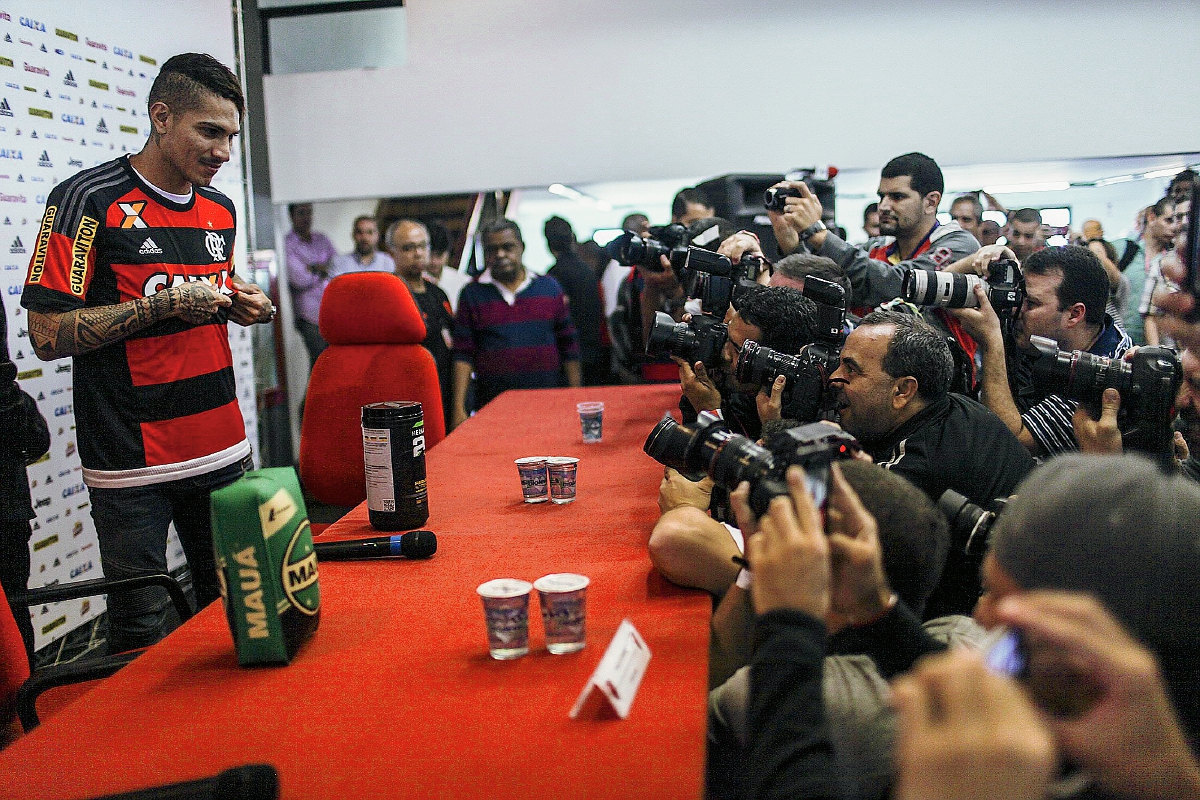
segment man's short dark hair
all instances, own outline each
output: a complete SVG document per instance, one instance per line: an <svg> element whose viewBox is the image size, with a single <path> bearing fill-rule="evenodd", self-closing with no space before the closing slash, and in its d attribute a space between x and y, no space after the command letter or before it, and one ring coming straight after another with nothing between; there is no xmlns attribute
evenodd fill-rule
<svg viewBox="0 0 1200 800"><path fill-rule="evenodd" d="M874 311L864 317L859 326L880 325L890 325L896 328L881 364L883 370L894 378L912 376L918 381L918 396L927 401L932 401L945 395L950 389L954 368L953 358L943 335L927 323L915 316L891 311Z"/></svg>
<svg viewBox="0 0 1200 800"><path fill-rule="evenodd" d="M627 215L622 222L622 230L627 231L636 231L641 227L649 224L649 219L647 215L639 212L635 212Z"/></svg>
<svg viewBox="0 0 1200 800"><path fill-rule="evenodd" d="M963 203L970 203L973 208L973 214L974 218L977 222L981 222L984 208L978 197L971 194L965 194L955 198L951 205L951 209L956 205Z"/></svg>
<svg viewBox="0 0 1200 800"><path fill-rule="evenodd" d="M865 223L870 215L878 213L879 209L879 205L878 202L873 202L865 207L863 214L863 221Z"/></svg>
<svg viewBox="0 0 1200 800"><path fill-rule="evenodd" d="M357 230L358 224L364 221L370 221L374 223L376 222L376 218L372 215L358 215L354 220L352 226L352 231Z"/></svg>
<svg viewBox="0 0 1200 800"><path fill-rule="evenodd" d="M881 172L881 178L896 178L909 176L911 187L922 197L934 191L941 193L944 191L944 180L942 172L936 162L928 156L918 152L912 152L894 158L886 164Z"/></svg>
<svg viewBox="0 0 1200 800"><path fill-rule="evenodd" d="M451 250L449 231L442 225L435 222L431 222L427 224L430 241L430 245L431 253L447 253Z"/></svg>
<svg viewBox="0 0 1200 800"><path fill-rule="evenodd" d="M1030 223L1042 224L1042 217L1039 210L1032 208L1023 208L1015 211L1010 214L1007 219L1008 223L1019 222L1027 224Z"/></svg>
<svg viewBox="0 0 1200 800"><path fill-rule="evenodd" d="M1198 176L1196 172L1190 168L1185 168L1173 177L1168 187L1168 192L1176 186L1180 184L1196 184Z"/></svg>
<svg viewBox="0 0 1200 800"><path fill-rule="evenodd" d="M173 56L165 62L153 82L148 97L147 108L158 102L164 102L174 113L183 113L196 107L201 103L205 91L230 101L235 105L240 119L245 113L245 101L241 86L236 76L222 63L210 55L199 53L186 53Z"/></svg>
<svg viewBox="0 0 1200 800"><path fill-rule="evenodd" d="M923 491L897 473L866 462L852 460L838 462L847 481L859 496L864 506L876 518L885 573L889 585L913 612L921 617L927 599L939 582L950 547L950 535L946 519Z"/></svg>
<svg viewBox="0 0 1200 800"><path fill-rule="evenodd" d="M739 298L736 309L742 320L761 329L763 334L759 344L785 354L796 355L803 347L815 341L816 308L814 303L797 290L787 287L774 287L760 286L744 294Z"/></svg>
<svg viewBox="0 0 1200 800"><path fill-rule="evenodd" d="M556 215L546 220L543 231L550 252L556 254L570 249L576 243L576 237L572 227L566 219Z"/></svg>
<svg viewBox="0 0 1200 800"><path fill-rule="evenodd" d="M702 191L696 188L685 188L676 194L672 203L672 217L676 219L682 218L687 213L687 205L692 204L697 204L712 209L713 205Z"/></svg>
<svg viewBox="0 0 1200 800"><path fill-rule="evenodd" d="M1088 248L1075 245L1057 247L1047 247L1030 255L1022 266L1026 274L1049 275L1061 274L1062 278L1056 293L1061 311L1077 303L1083 303L1085 307L1085 321L1092 326L1104 323L1106 306L1110 289L1108 277L1099 259Z"/></svg>
<svg viewBox="0 0 1200 800"><path fill-rule="evenodd" d="M1147 210L1152 213L1157 217L1161 217L1167 214L1168 209L1173 210L1177 202L1168 195L1160 199Z"/></svg>
<svg viewBox="0 0 1200 800"><path fill-rule="evenodd" d="M308 202L297 202L295 203L289 203L287 207L287 211L290 217L294 215L297 210L302 206L312 206L312 203Z"/></svg>
<svg viewBox="0 0 1200 800"><path fill-rule="evenodd" d="M507 230L512 231L517 239L523 246L524 242L519 225L514 221L505 217L499 217L483 225L480 230L480 239L482 240L490 235L500 233Z"/></svg>
<svg viewBox="0 0 1200 800"><path fill-rule="evenodd" d="M839 284L845 289L847 298L851 297L852 291L851 283L841 268L830 258L809 253L794 253L781 259L774 264L775 272L792 279L802 281L810 275Z"/></svg>

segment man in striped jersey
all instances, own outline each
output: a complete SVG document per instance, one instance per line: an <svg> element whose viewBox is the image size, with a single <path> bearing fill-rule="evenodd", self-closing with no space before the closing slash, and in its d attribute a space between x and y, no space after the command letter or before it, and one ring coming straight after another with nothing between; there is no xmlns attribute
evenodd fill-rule
<svg viewBox="0 0 1200 800"><path fill-rule="evenodd" d="M1007 364L999 320L982 289L976 288L980 308L958 309L952 312L979 344L982 354L981 401L1002 419L1032 455L1045 457L1079 449L1071 420L1077 404L1057 394L1039 393L1032 384L1031 369L1037 355L1030 342L1031 335L1052 338L1063 351L1078 350L1109 358L1119 358L1131 345L1130 339L1105 311L1109 289L1108 278L1098 258L1083 246L1049 247L1030 254L1023 263L1027 291L1014 332L1018 354L1014 364Z"/></svg>
<svg viewBox="0 0 1200 800"><path fill-rule="evenodd" d="M152 134L141 152L84 170L55 187L50 193L21 301L29 311L29 336L43 361L72 356L79 449L107 578L120 578L165 571L167 526L174 522L191 569L198 605L205 606L219 595L211 542L208 494L240 476L252 453L236 398L226 320L243 325L270 322L275 309L260 289L234 276L235 206L209 183L227 160L245 110L240 84L225 66L206 54L180 54L165 62L147 98ZM161 588L109 598L110 650L153 644L163 633L166 599Z"/></svg>

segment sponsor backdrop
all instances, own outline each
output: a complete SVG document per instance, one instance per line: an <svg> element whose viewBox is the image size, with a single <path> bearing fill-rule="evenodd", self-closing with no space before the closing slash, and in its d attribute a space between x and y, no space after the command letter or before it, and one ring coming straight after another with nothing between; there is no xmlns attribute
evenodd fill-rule
<svg viewBox="0 0 1200 800"><path fill-rule="evenodd" d="M21 387L35 398L51 429L51 452L27 469L37 517L32 523L30 587L38 587L102 576L97 542L77 451L70 358L44 364L31 350L25 312L18 304L47 195L53 186L78 171L141 149L150 131L145 99L161 64L174 53L186 50L205 51L233 67L233 26L229 3L206 0L147 4L121 0L103 0L82 4L48 0L0 0L0 287L8 316L9 346ZM31 609L39 649L103 612L103 597ZM246 328L229 325L240 404L250 442L258 444L251 335ZM240 155L236 151L213 185L231 197L240 212L245 206ZM237 270L246 274L245 212L239 213ZM172 530L167 556L172 569L183 562L182 550Z"/></svg>

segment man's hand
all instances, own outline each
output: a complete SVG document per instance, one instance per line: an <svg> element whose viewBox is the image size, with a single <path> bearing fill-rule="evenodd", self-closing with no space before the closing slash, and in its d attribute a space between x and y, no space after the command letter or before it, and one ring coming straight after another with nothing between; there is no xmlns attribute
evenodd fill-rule
<svg viewBox="0 0 1200 800"><path fill-rule="evenodd" d="M800 244L799 234L822 218L823 210L820 202L803 181L783 181L776 184L774 188L791 188L800 192L800 197L785 197L785 209L783 213L768 210L768 215L775 233L780 253L789 254L796 251ZM810 242L815 250L824 242L824 232L820 232Z"/></svg>
<svg viewBox="0 0 1200 800"><path fill-rule="evenodd" d="M757 412L761 422L772 420L782 419L782 396L787 380L786 376L781 374L774 381L770 387L762 386L756 397Z"/></svg>
<svg viewBox="0 0 1200 800"><path fill-rule="evenodd" d="M1003 259L1018 260L1014 252L1008 246L996 244L985 246L964 258L946 267L944 271L965 274L973 274L986 277L990 275L990 268L995 261Z"/></svg>
<svg viewBox="0 0 1200 800"><path fill-rule="evenodd" d="M332 263L332 259L326 261L310 264L308 266L308 270L313 274L321 278L328 278Z"/></svg>
<svg viewBox="0 0 1200 800"><path fill-rule="evenodd" d="M830 490L826 513L826 529L829 535L832 577L831 600L833 614L846 624L864 624L878 619L891 608L893 595L884 572L877 524L835 462L830 469Z"/></svg>
<svg viewBox="0 0 1200 800"><path fill-rule="evenodd" d="M973 290L978 303L978 308L946 309L949 313L959 320L963 329L985 349L1003 348L1003 335L999 318L991 304L983 287L977 285Z"/></svg>
<svg viewBox="0 0 1200 800"><path fill-rule="evenodd" d="M693 482L674 469L669 467L664 470L664 477L660 485L658 501L660 512L664 514L673 509L683 506L690 506L706 512L710 507L713 484L712 479L706 476L700 482Z"/></svg>
<svg viewBox="0 0 1200 800"><path fill-rule="evenodd" d="M721 408L721 395L713 380L709 375L703 363L698 361L692 365L680 358L672 356L672 360L679 364L681 388L684 395L690 402L697 412L706 410L713 411Z"/></svg>
<svg viewBox="0 0 1200 800"><path fill-rule="evenodd" d="M758 531L746 539L746 551L753 573L752 596L757 613L762 614L778 609L795 609L824 622L830 607L830 569L829 544L822 526L820 515L806 487L803 469L793 465L787 472L788 495L772 499L766 514L758 520Z"/></svg>
<svg viewBox="0 0 1200 800"><path fill-rule="evenodd" d="M1169 291L1164 288L1154 293L1153 304L1164 314L1157 319L1160 332L1170 336L1184 348L1190 348L1194 351L1200 351L1200 322L1187 322L1186 317L1190 315L1196 307L1197 298L1186 291ZM1186 279L1186 271L1184 266L1176 255L1173 253L1163 257L1162 268L1163 275L1181 287Z"/></svg>
<svg viewBox="0 0 1200 800"><path fill-rule="evenodd" d="M232 297L232 306L229 313L229 320L244 326L255 324L263 324L271 322L275 317L276 310L271 301L261 289L254 284L235 281L235 285L239 292Z"/></svg>
<svg viewBox="0 0 1200 800"><path fill-rule="evenodd" d="M1045 797L1057 763L1053 739L1037 712L1015 681L989 672L977 652L956 650L922 660L912 672L893 683L893 702L898 714L899 735L895 751L898 773L895 795L899 800L1041 800Z"/></svg>
<svg viewBox="0 0 1200 800"><path fill-rule="evenodd" d="M758 239L746 232L739 232L723 240L717 251L719 255L727 256L734 265L739 262L743 255L747 253L760 258L765 258Z"/></svg>
<svg viewBox="0 0 1200 800"><path fill-rule="evenodd" d="M176 316L189 323L196 325L208 323L219 310L234 305L232 300L219 292L206 280L188 282L165 290L170 300L170 316Z"/></svg>
<svg viewBox="0 0 1200 800"><path fill-rule="evenodd" d="M1117 425L1117 417L1120 406L1120 392L1110 387L1103 391L1101 415L1098 419L1093 418L1090 411L1082 404L1077 407L1072 419L1075 435L1081 452L1093 454L1111 454L1118 455L1123 452L1122 435Z"/></svg>
<svg viewBox="0 0 1200 800"><path fill-rule="evenodd" d="M1140 797L1200 797L1200 769L1188 747L1153 655L1133 639L1099 602L1089 595L1047 591L1036 591L1004 598L995 609L1001 621L1022 631L1032 652L1048 649L1079 671L1081 679L1094 689L1095 703L1078 717L1046 717L1065 755L1095 778L1107 790L1118 795Z"/></svg>

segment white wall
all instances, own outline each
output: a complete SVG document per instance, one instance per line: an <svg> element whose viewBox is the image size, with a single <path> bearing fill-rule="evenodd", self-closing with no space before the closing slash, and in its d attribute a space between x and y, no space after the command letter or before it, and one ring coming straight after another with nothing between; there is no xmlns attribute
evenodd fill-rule
<svg viewBox="0 0 1200 800"><path fill-rule="evenodd" d="M945 165L1189 151L1195 149L1200 112L1188 93L1200 76L1200 49L1187 45L1186 32L1200 29L1200 3L1018 0L971 4L932 0L899 3L851 0L837 4L780 0L565 3L560 0L410 0L407 65L393 69L267 77L265 92L275 202L467 191L503 187L713 175L736 171L776 171L816 162L875 169L894 154L920 148Z"/></svg>

